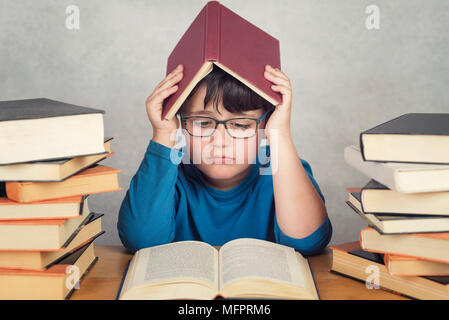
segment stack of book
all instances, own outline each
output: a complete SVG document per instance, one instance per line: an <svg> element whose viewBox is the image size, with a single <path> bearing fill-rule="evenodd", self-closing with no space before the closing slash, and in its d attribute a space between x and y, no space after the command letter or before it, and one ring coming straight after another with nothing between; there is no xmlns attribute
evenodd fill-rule
<svg viewBox="0 0 449 320"><path fill-rule="evenodd" d="M379 286L417 299L449 299L449 114L409 113L390 120L360 134L360 148L353 145L345 148L345 162L370 178L363 187L346 189L348 196L347 204L368 223L368 227L361 229L359 241L333 246L333 261L331 270L364 281L376 279L370 273L375 270Z"/></svg>
<svg viewBox="0 0 449 320"><path fill-rule="evenodd" d="M118 184L118 170L97 163L112 155L110 143L112 138L104 138L103 110L83 107L44 98L0 102L0 299L68 299L75 288L79 288L80 281L97 260L95 254L93 241L103 233L101 223L102 214L90 212L87 199L90 194L121 190Z"/></svg>

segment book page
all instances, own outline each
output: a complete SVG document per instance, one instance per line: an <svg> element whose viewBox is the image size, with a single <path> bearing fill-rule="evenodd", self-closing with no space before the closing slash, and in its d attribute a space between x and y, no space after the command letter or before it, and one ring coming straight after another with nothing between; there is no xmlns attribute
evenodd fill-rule
<svg viewBox="0 0 449 320"><path fill-rule="evenodd" d="M133 279L128 287L132 287L145 285L162 282L173 282L186 281L196 282L201 281L206 283L213 288L218 288L218 253L215 248L206 243L198 241L180 241L171 243L142 249L136 253L137 257L133 267L134 271Z"/></svg>
<svg viewBox="0 0 449 320"><path fill-rule="evenodd" d="M268 241L255 239L241 238L229 242L220 248L219 255L220 281L220 288L237 279L260 278L282 282L301 287L305 287L304 271L298 262L293 248Z"/></svg>

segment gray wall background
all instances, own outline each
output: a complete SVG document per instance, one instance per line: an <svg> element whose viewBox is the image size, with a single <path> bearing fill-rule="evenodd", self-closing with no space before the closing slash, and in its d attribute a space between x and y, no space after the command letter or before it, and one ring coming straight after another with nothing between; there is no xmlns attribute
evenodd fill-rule
<svg viewBox="0 0 449 320"><path fill-rule="evenodd" d="M346 205L346 187L363 186L369 179L346 165L343 159L344 146L357 143L361 131L408 112L449 112L449 38L449 2L445 0L346 0L342 1L322 0L252 0L240 1L222 0L224 5L281 41L281 68L291 80L293 91L293 137L300 156L309 162L326 199L327 208L334 227L333 243L358 240L359 229L365 225ZM143 102L165 75L166 59L184 32L207 1L201 0L135 0L131 1L117 0L0 0L0 100L6 100L44 97L105 110L105 134L114 136L112 147L115 155L101 163L123 170L118 176L123 191L89 196L89 205L92 210L105 213L104 222L105 235L96 240L98 244L120 244L116 228L119 207L132 177L139 166L153 133ZM372 3L380 7L380 30L367 30L365 8ZM73 4L80 8L80 30L69 30L65 27L66 7Z"/></svg>

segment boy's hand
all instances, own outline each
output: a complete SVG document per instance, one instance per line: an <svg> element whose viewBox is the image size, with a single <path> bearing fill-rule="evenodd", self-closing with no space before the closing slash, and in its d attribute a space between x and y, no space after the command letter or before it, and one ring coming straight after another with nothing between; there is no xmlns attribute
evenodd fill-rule
<svg viewBox="0 0 449 320"><path fill-rule="evenodd" d="M281 93L283 98L282 103L276 106L268 121L265 126L265 133L269 141L269 135L271 129L278 130L278 134L290 134L291 105L292 99L292 91L290 81L288 77L282 72L277 68L273 68L268 65L266 65L264 74L265 78L273 83L272 90Z"/></svg>
<svg viewBox="0 0 449 320"><path fill-rule="evenodd" d="M146 102L146 108L148 116L153 128L153 136L158 135L170 136L173 131L179 128L179 121L175 115L171 120L161 119L164 99L177 91L178 87L176 84L183 78L183 65L179 65L161 81L147 99Z"/></svg>

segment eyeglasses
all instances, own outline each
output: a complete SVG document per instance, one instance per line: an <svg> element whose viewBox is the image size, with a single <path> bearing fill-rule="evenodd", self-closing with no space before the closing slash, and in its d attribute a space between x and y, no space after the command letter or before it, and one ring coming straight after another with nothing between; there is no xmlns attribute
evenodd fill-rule
<svg viewBox="0 0 449 320"><path fill-rule="evenodd" d="M255 135L259 124L270 111L266 111L260 118L232 118L225 120L219 120L211 117L203 116L186 116L180 111L181 121L182 121L187 131L191 136L198 137L207 137L212 136L220 123L224 125L227 132L232 138L249 138Z"/></svg>

